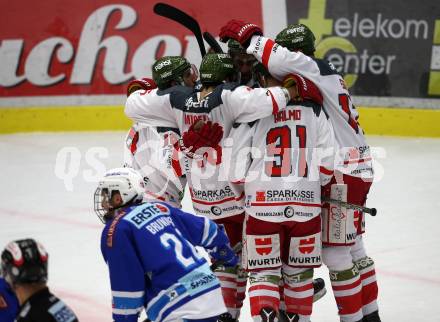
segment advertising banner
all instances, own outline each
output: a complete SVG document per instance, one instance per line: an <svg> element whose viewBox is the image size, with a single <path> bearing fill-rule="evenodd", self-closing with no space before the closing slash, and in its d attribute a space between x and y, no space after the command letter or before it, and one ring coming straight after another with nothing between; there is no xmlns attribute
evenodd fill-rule
<svg viewBox="0 0 440 322"><path fill-rule="evenodd" d="M155 60L166 55L182 55L198 67L201 57L196 39L188 29L177 23L155 14L152 9L158 0L137 1L133 0L110 1L106 0L77 1L53 0L20 2L16 1L0 0L3 10L0 16L0 133L13 133L23 131L109 130L126 128L131 123L123 116L126 83L135 78L151 77L151 67ZM218 2L168 0L164 2L182 9L198 21L203 31L209 31L217 37L221 27L231 18L255 23L263 27L265 35L273 38L290 23L303 23L309 26L316 36L316 57L328 59L344 77L361 115L361 123L368 133L402 135L440 136L440 2L432 0L413 2L393 0L384 1L316 0L226 0ZM425 125L416 131L412 125L414 121Z"/></svg>
<svg viewBox="0 0 440 322"><path fill-rule="evenodd" d="M440 98L440 2L429 0L413 2L395 0L381 1L377 0L367 1L333 0L302 0L286 1L287 23L304 23L312 29L317 39L317 47L316 56L328 59L343 74L352 94L359 96L420 98Z"/></svg>
<svg viewBox="0 0 440 322"><path fill-rule="evenodd" d="M197 66L201 59L196 39L189 30L174 22L153 13L153 6L158 1L142 1L126 0L118 2L105 0L77 1L72 2L60 0L27 1L25 6L22 2L1 0L1 8L7 8L7 13L3 10L0 22L0 98L14 97L76 95L104 95L125 93L125 85L130 79L151 76L151 66L156 59L166 55L182 55ZM201 0L181 1L173 0L166 3L179 7L199 21L203 31L207 30L216 35L229 16L262 24L262 11L260 1L247 0L233 1L229 0L213 3Z"/></svg>

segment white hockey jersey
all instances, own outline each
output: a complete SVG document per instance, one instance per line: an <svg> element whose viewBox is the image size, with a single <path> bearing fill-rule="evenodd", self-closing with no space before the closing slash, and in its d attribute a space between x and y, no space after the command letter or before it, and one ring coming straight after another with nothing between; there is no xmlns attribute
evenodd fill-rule
<svg viewBox="0 0 440 322"><path fill-rule="evenodd" d="M177 128L142 126L136 123L132 127L127 134L124 147L124 167L130 167L138 171L143 176L146 193L144 200L149 202L156 201L164 201L175 207L180 208L186 183L186 179L180 167L181 152L178 151L178 144L175 144L181 136Z"/></svg>
<svg viewBox="0 0 440 322"><path fill-rule="evenodd" d="M277 44L273 40L260 36L253 36L247 52L254 55L269 71L275 77L281 80L290 73L301 74L316 84L323 96L323 105L334 128L336 141L338 145L338 152L336 156L336 169L344 174L369 179L373 178L372 160L370 150L365 138L363 131L358 122L358 113L353 104L344 80L336 71L333 65L324 60L316 59L307 56L300 52L292 52Z"/></svg>
<svg viewBox="0 0 440 322"><path fill-rule="evenodd" d="M252 127L250 135L252 139L252 159L246 174L244 188L246 197L245 202L245 209L247 214L264 221L279 222L294 220L300 222L307 221L321 214L321 186L329 183L333 174L335 141L332 127L321 106L313 102L306 101L298 105L291 105L274 115L258 121Z"/></svg>
<svg viewBox="0 0 440 322"><path fill-rule="evenodd" d="M234 122L249 122L266 117L286 107L287 100L283 90L279 87L264 89L254 89L233 84L223 84L216 87L214 91L200 100L200 92L183 86L177 86L161 91L152 91L146 95L140 95L132 94L127 101L125 111L127 116L140 123L149 122L153 119L163 126L171 126L172 120L182 133L188 130L191 125L200 119L205 121L209 120L222 124L224 131L223 138L227 138ZM197 214L206 216L212 219L223 218L242 213L243 209L237 203L236 197L229 184L226 163L221 161L216 154L206 154L203 160L196 160L186 159L184 170L187 176L194 209ZM173 119L168 121L168 125L164 125L162 118L168 118L171 112ZM161 114L153 117L148 114L157 112ZM224 146L222 140L219 146Z"/></svg>

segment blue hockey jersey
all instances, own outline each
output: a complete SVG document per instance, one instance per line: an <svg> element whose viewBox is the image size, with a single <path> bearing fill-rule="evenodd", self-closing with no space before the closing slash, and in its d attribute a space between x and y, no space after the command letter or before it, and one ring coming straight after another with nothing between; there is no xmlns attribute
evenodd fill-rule
<svg viewBox="0 0 440 322"><path fill-rule="evenodd" d="M220 283L210 269L208 262L197 250L194 245L201 246L208 249L222 246L228 243L228 239L222 229L209 219L192 215L162 203L146 203L119 209L113 219L106 224L101 237L101 251L109 269L112 292L113 308L113 317L115 322L124 321L137 321L138 314L145 307L148 318L154 321L163 321L168 315L194 299L210 292L219 292ZM220 308L224 305L220 297Z"/></svg>
<svg viewBox="0 0 440 322"><path fill-rule="evenodd" d="M14 293L4 279L0 277L0 322L13 322L18 315L19 307L19 303L17 298Z"/></svg>

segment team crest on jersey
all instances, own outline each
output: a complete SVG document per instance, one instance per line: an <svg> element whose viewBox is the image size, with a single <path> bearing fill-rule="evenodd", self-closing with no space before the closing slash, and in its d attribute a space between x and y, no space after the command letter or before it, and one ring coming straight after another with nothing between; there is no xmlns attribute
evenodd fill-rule
<svg viewBox="0 0 440 322"><path fill-rule="evenodd" d="M312 253L315 247L315 237L311 237L313 238L303 239L302 238L299 242L299 248L298 246L299 251L303 254L308 254Z"/></svg>
<svg viewBox="0 0 440 322"><path fill-rule="evenodd" d="M262 202L266 201L266 192L264 191L256 191L256 201Z"/></svg>
<svg viewBox="0 0 440 322"><path fill-rule="evenodd" d="M256 252L260 255L267 255L271 253L272 251L272 238L270 237L268 238L256 238L254 239Z"/></svg>

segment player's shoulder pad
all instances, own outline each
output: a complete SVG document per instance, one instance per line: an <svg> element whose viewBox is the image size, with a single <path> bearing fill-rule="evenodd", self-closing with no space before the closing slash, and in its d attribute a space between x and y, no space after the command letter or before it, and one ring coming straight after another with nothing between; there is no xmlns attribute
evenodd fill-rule
<svg viewBox="0 0 440 322"><path fill-rule="evenodd" d="M180 107L185 100L188 96L193 94L197 91L193 89L193 88L185 86L180 85L176 85L171 87L164 90L158 90L156 95L161 96L170 95L170 102L173 107Z"/></svg>
<svg viewBox="0 0 440 322"><path fill-rule="evenodd" d="M157 91L157 95L161 96L166 95L177 95L181 93L185 95L192 93L194 90L193 88L186 86L180 85L177 85L173 86L163 90L159 89Z"/></svg>
<svg viewBox="0 0 440 322"><path fill-rule="evenodd" d="M218 86L217 88L222 88L224 90L228 90L233 91L237 88L241 86L239 83L235 82L227 82L229 83L224 83Z"/></svg>
<svg viewBox="0 0 440 322"><path fill-rule="evenodd" d="M218 106L223 103L222 98L222 93L225 91L233 91L240 85L236 83L223 83L219 85L207 96L209 96L209 100L208 104L210 108L211 109L212 109Z"/></svg>
<svg viewBox="0 0 440 322"><path fill-rule="evenodd" d="M316 62L322 76L336 75L340 75L339 74L336 69L332 63L328 61L323 59L314 58L312 59Z"/></svg>
<svg viewBox="0 0 440 322"><path fill-rule="evenodd" d="M323 109L322 105L319 104L311 100L306 100L296 104L307 107L312 109L317 118L318 117L319 117L321 113L324 109ZM327 114L324 112L327 118L328 118Z"/></svg>

